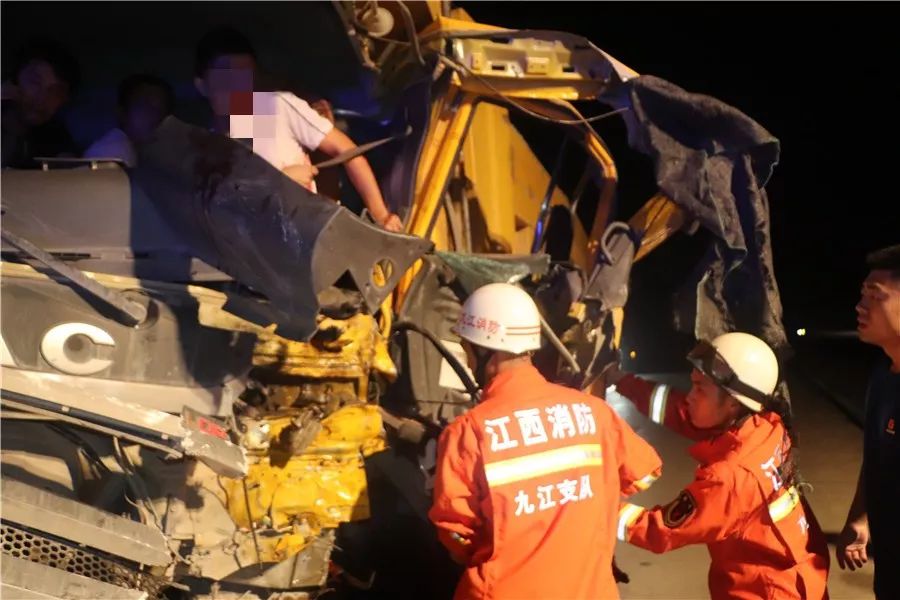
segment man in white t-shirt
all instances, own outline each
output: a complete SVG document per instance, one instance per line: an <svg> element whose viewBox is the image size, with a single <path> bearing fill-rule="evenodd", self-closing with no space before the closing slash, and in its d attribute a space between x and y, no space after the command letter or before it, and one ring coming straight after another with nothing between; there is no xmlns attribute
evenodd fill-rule
<svg viewBox="0 0 900 600"><path fill-rule="evenodd" d="M300 184L315 192L315 176L318 172L311 163L308 152L319 150L331 157L356 147L352 140L303 100L288 92L255 92L256 54L251 44L243 35L231 28L220 28L207 33L198 45L195 66L195 86L209 100L214 116L213 129L236 139L247 140L252 146L253 151ZM365 157L359 156L344 164L349 177L373 219L384 228L393 231L402 231L402 223L397 215L390 212L385 203L371 167Z"/></svg>
<svg viewBox="0 0 900 600"><path fill-rule="evenodd" d="M109 158L122 160L128 167L135 167L137 160L137 155L134 144L146 141L164 118L172 113L174 105L174 92L167 82L158 77L148 74L136 74L125 79L119 84L117 107L119 126L110 130L90 146L84 153L84 158Z"/></svg>

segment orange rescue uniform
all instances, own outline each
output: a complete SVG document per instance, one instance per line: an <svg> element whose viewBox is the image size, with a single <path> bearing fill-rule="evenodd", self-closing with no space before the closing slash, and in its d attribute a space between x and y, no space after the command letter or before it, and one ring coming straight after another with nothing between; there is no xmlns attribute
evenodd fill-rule
<svg viewBox="0 0 900 600"><path fill-rule="evenodd" d="M617 530L619 539L658 553L696 543L705 543L710 551L711 563L708 579L712 599L826 599L829 560L825 538L810 508L794 487L784 488L778 470L791 444L779 416L770 412L751 415L742 424L719 435L693 427L688 418L686 394L628 375L617 384L617 391L634 402L637 408L653 420L697 441L688 451L700 463L695 480L669 505L648 510L633 504L622 504Z"/></svg>
<svg viewBox="0 0 900 600"><path fill-rule="evenodd" d="M467 567L456 591L456 598L614 599L619 597L611 568L620 495L629 495L646 488L658 477L662 465L657 453L599 398L547 382L534 367L527 365L499 373L484 390L481 403L451 424L440 437L433 506L429 514L446 548Z"/></svg>

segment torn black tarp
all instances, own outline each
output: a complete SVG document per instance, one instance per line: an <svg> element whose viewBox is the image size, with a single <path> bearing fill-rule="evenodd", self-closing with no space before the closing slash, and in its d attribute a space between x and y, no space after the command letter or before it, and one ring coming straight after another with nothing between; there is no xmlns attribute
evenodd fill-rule
<svg viewBox="0 0 900 600"><path fill-rule="evenodd" d="M601 99L617 108L630 108L623 116L627 125L630 146L653 158L657 184L660 190L684 209L714 236L709 249L678 296L675 313L676 328L693 333L699 339L710 339L724 332L742 330L761 336L783 357L790 353L782 322L782 307L773 269L768 202L764 187L778 161L780 149L778 140L757 123L736 109L712 97L689 93L668 82L652 76L641 76L618 86Z"/></svg>
<svg viewBox="0 0 900 600"><path fill-rule="evenodd" d="M279 334L293 339L307 339L316 331L316 318L331 285L348 286L358 291L370 311L374 313L412 263L431 248L431 243L420 238L387 232L363 221L337 203L307 191L238 142L168 117L157 130L152 141L139 148L139 165L131 173L132 180L149 194L159 213L192 254L265 296L269 303L258 302L251 306L226 305L226 310L240 310L245 319L256 313L258 321L274 320ZM383 277L374 274L379 266Z"/></svg>

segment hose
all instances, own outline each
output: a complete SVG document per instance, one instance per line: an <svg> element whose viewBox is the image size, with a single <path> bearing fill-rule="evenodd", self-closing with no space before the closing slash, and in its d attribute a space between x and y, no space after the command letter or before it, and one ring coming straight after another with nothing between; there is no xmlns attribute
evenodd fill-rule
<svg viewBox="0 0 900 600"><path fill-rule="evenodd" d="M411 330L423 336L434 346L455 372L474 401L478 398L480 392L478 386L469 375L465 368L459 361L444 345L434 334L409 321L399 321L394 324L394 331L398 331Z"/></svg>

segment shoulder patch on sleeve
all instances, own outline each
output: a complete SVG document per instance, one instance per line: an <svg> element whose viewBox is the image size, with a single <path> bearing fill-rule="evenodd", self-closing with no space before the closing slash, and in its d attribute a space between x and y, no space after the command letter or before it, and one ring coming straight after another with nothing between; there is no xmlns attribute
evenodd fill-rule
<svg viewBox="0 0 900 600"><path fill-rule="evenodd" d="M683 490L678 497L663 508L663 520L666 527L671 528L676 528L685 522L687 519L697 508L696 503L692 495L687 490Z"/></svg>

